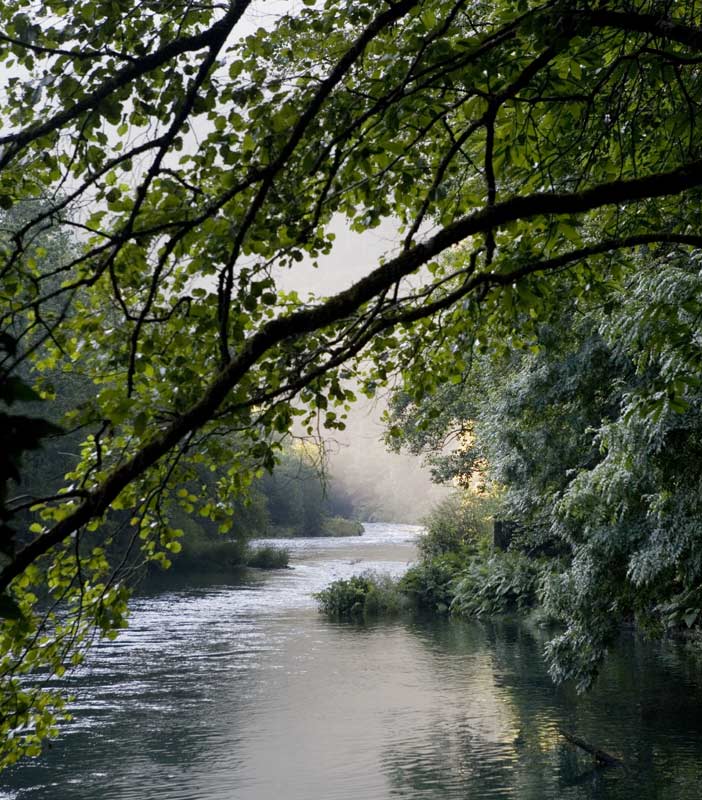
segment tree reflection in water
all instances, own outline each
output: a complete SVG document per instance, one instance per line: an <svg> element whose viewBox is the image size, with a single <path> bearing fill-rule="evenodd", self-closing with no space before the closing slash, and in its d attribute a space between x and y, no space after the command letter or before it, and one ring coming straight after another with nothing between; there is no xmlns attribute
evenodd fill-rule
<svg viewBox="0 0 702 800"><path fill-rule="evenodd" d="M399 735L383 750L383 767L390 781L392 796L424 800L444 798L489 798L607 800L698 800L702 785L702 695L699 668L680 646L670 644L652 645L626 633L611 654L592 693L581 698L569 687L555 688L548 678L540 652L546 637L541 630L513 622L487 623L431 622L417 623L410 627L433 659L437 682L462 687L453 704L435 710L433 720L422 729ZM625 769L594 767L591 756L570 746L557 731L561 727L577 731L580 737L624 759ZM489 702L495 707L485 716ZM475 704L483 706L475 715Z"/></svg>

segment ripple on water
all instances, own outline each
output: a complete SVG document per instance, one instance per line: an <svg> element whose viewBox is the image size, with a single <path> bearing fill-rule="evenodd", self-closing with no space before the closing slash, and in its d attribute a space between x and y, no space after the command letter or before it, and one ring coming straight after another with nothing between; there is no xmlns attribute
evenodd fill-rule
<svg viewBox="0 0 702 800"><path fill-rule="evenodd" d="M399 575L411 557L416 529L377 525L357 539L274 540L271 544L290 548L294 569L256 576L244 583L184 589L135 599L130 627L118 640L97 646L85 668L70 679L77 696L75 718L45 757L10 773L2 800L317 800L390 800L457 800L469 797L559 800L698 800L702 767L702 703L699 674L692 674L678 650L624 642L613 652L594 695L578 700L569 689L556 690L549 681L541 658L543 634L512 624L451 624L443 621L381 622L366 625L331 622L318 615L311 594L334 580L371 568ZM560 726L576 729L583 737L624 756L635 770L624 782L617 773L593 773L590 763L565 745L557 732Z"/></svg>

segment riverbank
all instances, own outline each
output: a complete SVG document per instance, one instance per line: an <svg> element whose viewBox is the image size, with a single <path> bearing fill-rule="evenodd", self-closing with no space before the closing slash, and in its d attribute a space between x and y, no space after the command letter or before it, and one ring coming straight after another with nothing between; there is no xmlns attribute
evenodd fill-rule
<svg viewBox="0 0 702 800"><path fill-rule="evenodd" d="M181 551L170 559L169 571L181 576L206 572L233 573L245 567L264 569L283 569L289 567L289 550L276 544L255 544L260 540L273 540L279 542L283 540L302 538L337 538L362 536L365 528L360 521L339 517L324 517L319 528L313 536L305 536L305 529L298 526L287 527L270 525L252 535L230 538L208 531L191 520L181 541ZM153 565L149 575L158 574L159 568Z"/></svg>
<svg viewBox="0 0 702 800"><path fill-rule="evenodd" d="M612 646L625 628L650 638L676 640L683 643L693 657L702 665L702 635L697 613L693 609L688 620L679 608L655 603L655 593L651 594L647 608L633 603L627 613L614 617L607 612L606 597L587 621L572 619L570 595L578 590L572 583L572 562L563 555L535 556L517 549L504 551L494 547L481 529L450 528L448 536L445 519L433 520L418 541L419 559L402 576L392 579L368 571L333 582L315 595L321 611L334 620L368 620L420 613L465 620L491 620L511 618L536 626L549 632L545 647L549 673L555 685L568 681L582 692L592 687ZM572 655L574 641L579 644L576 654Z"/></svg>
<svg viewBox="0 0 702 800"><path fill-rule="evenodd" d="M322 612L337 618L356 618L418 610L444 616L449 614L463 618L493 617L514 614L538 618L543 622L559 623L558 617L550 615L543 601L541 589L553 574L551 563L530 559L519 553L495 553L487 556L470 551L465 553L449 553L422 560L410 567L404 575L394 580L368 572L334 582L316 595Z"/></svg>
<svg viewBox="0 0 702 800"><path fill-rule="evenodd" d="M490 499L474 496L469 504L458 497L449 498L434 509L417 541L418 559L401 577L389 581L386 576L367 573L334 582L316 595L321 610L329 616L339 618L357 618L373 615L390 615L413 610L465 618L493 617L511 613L537 613L543 621L559 619L547 605L549 583L558 579L559 560L532 557L522 552L496 550L492 543L492 512L495 506Z"/></svg>
<svg viewBox="0 0 702 800"><path fill-rule="evenodd" d="M303 526L270 525L265 533L265 538L306 538L362 536L364 531L364 524L358 520L336 516L332 517L324 517L312 533Z"/></svg>

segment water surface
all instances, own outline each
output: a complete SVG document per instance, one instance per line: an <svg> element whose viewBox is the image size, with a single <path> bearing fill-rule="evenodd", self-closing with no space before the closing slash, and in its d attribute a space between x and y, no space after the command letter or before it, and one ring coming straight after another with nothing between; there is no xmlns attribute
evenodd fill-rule
<svg viewBox="0 0 702 800"><path fill-rule="evenodd" d="M363 538L275 541L291 549L293 570L252 574L238 583L219 577L185 589L168 589L134 600L130 627L117 641L100 644L86 668L74 677L75 718L46 755L9 773L1 797L16 800L316 800L350 800L494 798L545 799L616 798L695 800L702 795L702 675L682 648L668 644L654 646L627 635L613 652L594 692L580 699L568 688L555 689L548 680L540 654L545 633L514 623L460 623L434 619L357 624L329 622L318 614L311 593L368 567L399 575L414 556L415 527L370 524ZM625 759L626 770L595 770L588 757L571 749L558 733L561 726Z"/></svg>

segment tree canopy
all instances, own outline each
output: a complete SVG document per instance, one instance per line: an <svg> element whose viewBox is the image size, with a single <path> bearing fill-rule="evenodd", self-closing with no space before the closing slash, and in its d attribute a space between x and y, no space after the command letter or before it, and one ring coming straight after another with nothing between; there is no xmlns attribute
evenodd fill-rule
<svg viewBox="0 0 702 800"><path fill-rule="evenodd" d="M93 627L110 636L125 623L127 590L117 564L90 537L102 529L160 562L179 549L179 533L168 521L169 504L230 524L228 497L242 493L258 471L274 464L279 441L298 416L305 426L339 427L359 376L368 392L399 371L416 398L461 377L474 352L487 344L493 329L504 345L529 340L540 317L554 307L565 308L631 269L656 283L661 257L688 257L700 244L700 125L702 41L699 4L641 0L595 5L577 0L473 2L462 0L329 0L282 15L270 28L256 28L251 0L212 3L7 0L0 11L0 61L4 68L0 142L0 296L2 397L6 404L42 396L33 416L44 419L54 401L51 373L72 371L97 385L96 397L71 404L62 428L83 433L80 455L59 491L27 500L3 485L2 637L0 641L4 759L35 752L61 709L61 698L20 680L28 670L60 673L79 660ZM401 233L401 243L380 265L359 264L359 280L333 297L309 300L279 287L280 277L305 259L319 260L334 247L328 225L338 215L359 232L391 218ZM1 419L13 436L0 479L21 479L21 454L54 429L28 425L11 405ZM660 372L657 390L670 406L683 403L686 386L674 369ZM192 484L200 464L223 470L216 497L202 495ZM663 327L652 332L650 348L675 347ZM694 348L676 354L683 365L696 357ZM66 247L46 247L59 232ZM641 401L643 416L657 407Z"/></svg>
<svg viewBox="0 0 702 800"><path fill-rule="evenodd" d="M406 391L396 391L391 406L391 442L428 455L436 480L466 483L477 477L498 493L501 519L513 522L512 549L537 556L550 580L541 582L537 599L551 615L565 624L547 647L550 670L556 679L575 678L585 687L592 682L606 649L625 622L635 621L638 627L656 634L699 626L702 604L700 596L702 541L699 535L700 503L700 391L702 371L696 352L700 306L699 254L671 260L667 255L656 262L656 269L631 269L617 282L609 281L573 306L541 315L528 342L518 347L504 347L510 332L504 328L494 347L476 356L461 380L417 401Z"/></svg>

